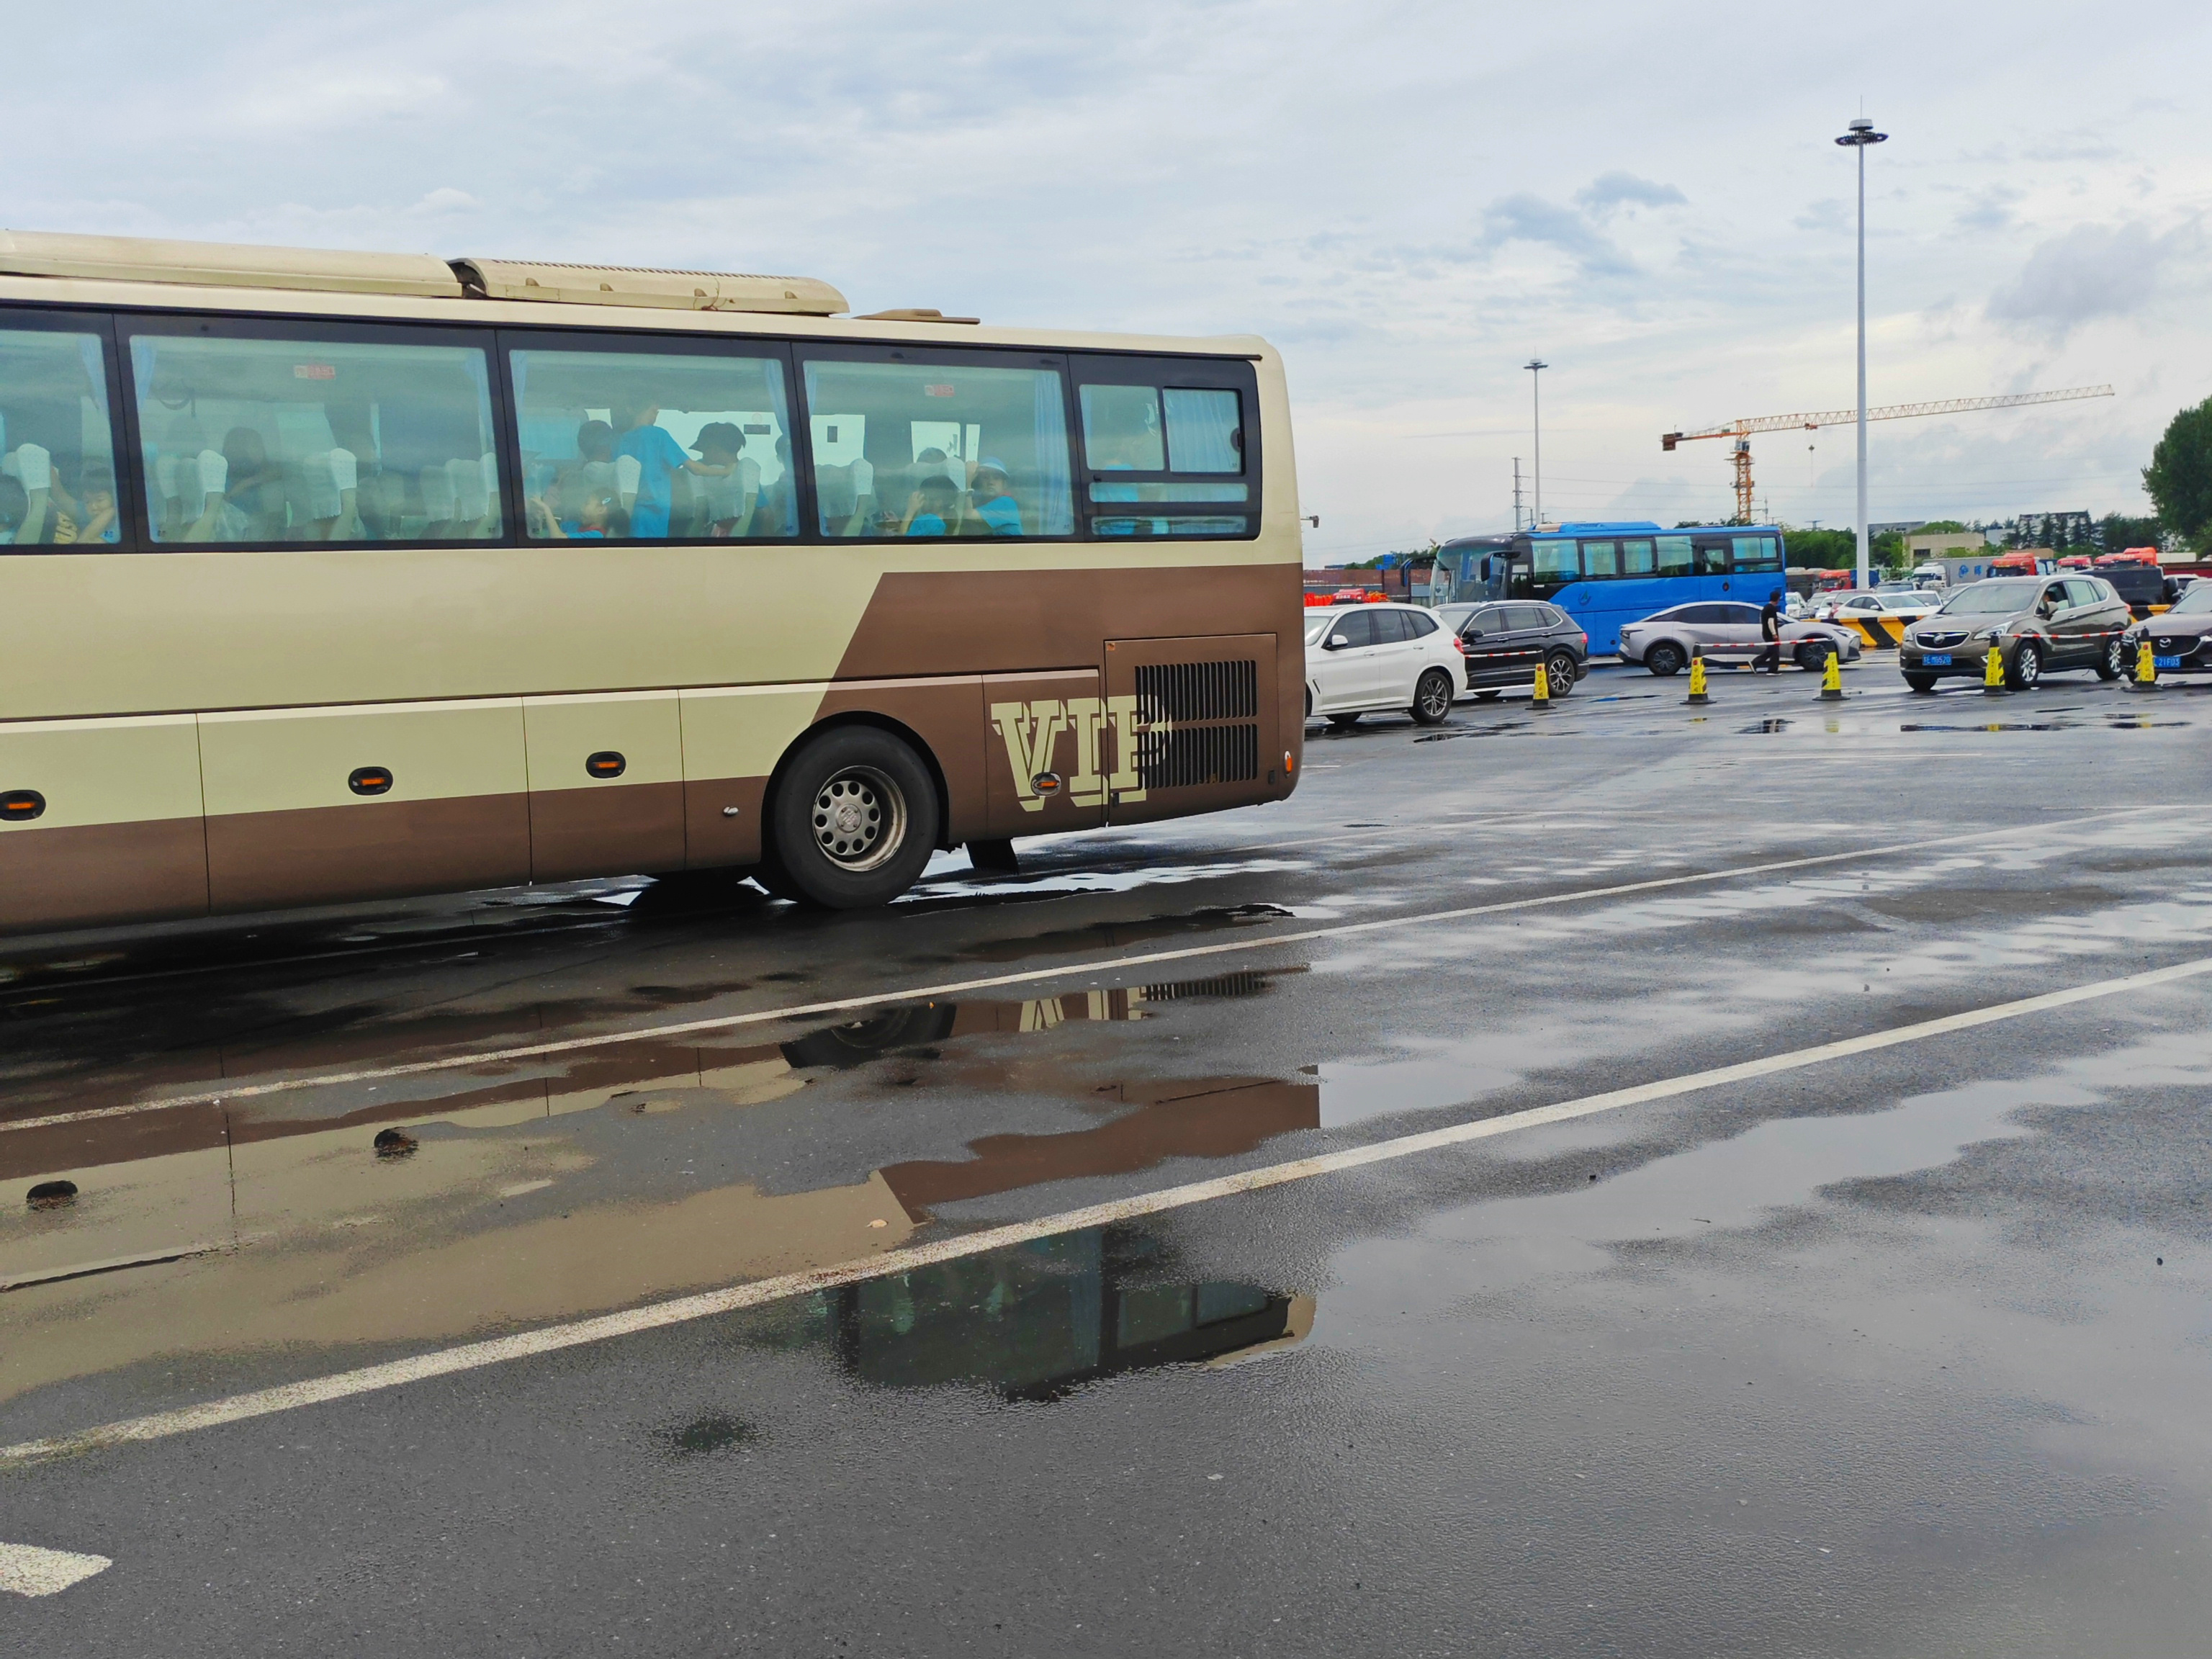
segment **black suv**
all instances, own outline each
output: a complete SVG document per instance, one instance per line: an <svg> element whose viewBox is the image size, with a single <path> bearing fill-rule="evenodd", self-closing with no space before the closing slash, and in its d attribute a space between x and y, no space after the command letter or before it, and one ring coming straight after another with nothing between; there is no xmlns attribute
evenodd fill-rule
<svg viewBox="0 0 2212 1659"><path fill-rule="evenodd" d="M1538 663L1546 665L1549 692L1554 696L1566 695L1587 673L1588 635L1582 627L1551 605L1528 601L1501 601L1493 603L1448 605L1438 609L1439 621L1456 630L1466 651L1466 686L1485 701L1497 698L1504 686L1533 684Z"/></svg>

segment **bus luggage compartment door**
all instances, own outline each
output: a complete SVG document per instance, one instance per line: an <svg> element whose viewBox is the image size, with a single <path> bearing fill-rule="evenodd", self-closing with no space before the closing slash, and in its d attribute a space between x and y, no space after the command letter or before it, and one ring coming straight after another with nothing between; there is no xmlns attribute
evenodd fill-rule
<svg viewBox="0 0 2212 1659"><path fill-rule="evenodd" d="M1278 791L1276 775L1281 764L1277 690L1277 637L1267 634L1107 641L1105 651L1106 709L1112 735L1107 817L1112 823L1133 823L1224 808L1268 798Z"/></svg>
<svg viewBox="0 0 2212 1659"><path fill-rule="evenodd" d="M217 913L520 884L530 879L530 838L522 702L511 698L204 714L200 724L212 908Z"/></svg>

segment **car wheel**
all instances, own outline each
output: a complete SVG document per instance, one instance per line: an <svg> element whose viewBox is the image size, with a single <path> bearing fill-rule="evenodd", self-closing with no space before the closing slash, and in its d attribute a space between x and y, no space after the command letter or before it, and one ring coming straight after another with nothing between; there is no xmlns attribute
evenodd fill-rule
<svg viewBox="0 0 2212 1659"><path fill-rule="evenodd" d="M2039 684L2044 665L2041 648L2033 641L2021 641L2005 675L2005 683L2014 691L2033 690Z"/></svg>
<svg viewBox="0 0 2212 1659"><path fill-rule="evenodd" d="M1903 677L1911 692L1924 694L1934 693L1938 683L1938 676L1923 673L1907 673Z"/></svg>
<svg viewBox="0 0 2212 1659"><path fill-rule="evenodd" d="M1830 647L1815 641L1806 641L1798 647L1794 654L1796 664L1802 671L1814 673L1824 672Z"/></svg>
<svg viewBox="0 0 2212 1659"><path fill-rule="evenodd" d="M920 874L939 839L939 805L934 781L922 760L906 742L873 727L851 726L831 730L805 744L784 770L769 812L773 848L768 862L802 901L826 908L848 909L883 905L905 891Z"/></svg>
<svg viewBox="0 0 2212 1659"><path fill-rule="evenodd" d="M1441 669L1432 669L1423 673L1417 684L1410 712L1417 725L1432 726L1443 724L1449 716L1454 699L1454 691L1451 677Z"/></svg>
<svg viewBox="0 0 2212 1659"><path fill-rule="evenodd" d="M2115 636L2106 645L2098 661L2096 672L2100 679L2110 682L2120 679L2126 672L2127 663L2124 643L2120 637Z"/></svg>
<svg viewBox="0 0 2212 1659"><path fill-rule="evenodd" d="M1559 650L1548 657L1546 662L1547 689L1553 698L1571 694L1576 682L1576 661L1571 653Z"/></svg>
<svg viewBox="0 0 2212 1659"><path fill-rule="evenodd" d="M1644 664L1653 675L1662 678L1671 677L1681 671L1687 659L1680 647L1674 643L1663 641L1646 648Z"/></svg>
<svg viewBox="0 0 2212 1659"><path fill-rule="evenodd" d="M1340 732L1350 731L1356 726L1360 717L1358 713L1329 714L1326 719L1331 730Z"/></svg>

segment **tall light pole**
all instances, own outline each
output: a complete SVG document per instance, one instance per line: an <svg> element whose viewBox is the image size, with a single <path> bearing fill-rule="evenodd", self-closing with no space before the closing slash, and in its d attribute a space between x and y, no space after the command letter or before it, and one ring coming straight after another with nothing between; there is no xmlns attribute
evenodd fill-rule
<svg viewBox="0 0 2212 1659"><path fill-rule="evenodd" d="M1533 357L1523 368L1532 373L1532 408L1534 421L1533 471L1534 474L1534 507L1531 526L1543 522L1541 509L1540 433L1540 372L1549 365Z"/></svg>
<svg viewBox="0 0 2212 1659"><path fill-rule="evenodd" d="M1864 590L1870 583L1870 542L1868 505L1865 214L1865 148L1886 141L1887 135L1874 131L1871 119L1862 115L1849 121L1847 132L1835 140L1837 145L1855 148L1857 156L1857 255L1856 548L1856 585Z"/></svg>

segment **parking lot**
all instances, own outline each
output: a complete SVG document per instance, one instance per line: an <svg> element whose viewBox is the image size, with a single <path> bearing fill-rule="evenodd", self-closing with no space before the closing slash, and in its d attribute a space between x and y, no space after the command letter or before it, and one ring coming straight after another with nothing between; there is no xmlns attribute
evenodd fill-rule
<svg viewBox="0 0 2212 1659"><path fill-rule="evenodd" d="M1686 684L1605 664L1545 712L1517 691L1423 730L1400 715L1309 731L1298 793L1278 806L1022 845L1019 872L979 873L955 854L887 912L810 915L743 889L616 881L15 944L0 953L0 1541L112 1562L57 1594L0 1599L11 1651L121 1656L268 1653L2172 1654L2199 1648L2212 1551L2212 1435L2203 1414L2212 1248L2212 873L2204 854L2212 691L2055 677L2031 694L1913 696L1873 653L1824 703L1817 675L1714 672L1710 705L1685 705Z"/></svg>

